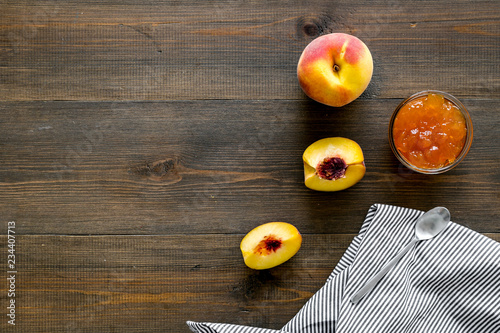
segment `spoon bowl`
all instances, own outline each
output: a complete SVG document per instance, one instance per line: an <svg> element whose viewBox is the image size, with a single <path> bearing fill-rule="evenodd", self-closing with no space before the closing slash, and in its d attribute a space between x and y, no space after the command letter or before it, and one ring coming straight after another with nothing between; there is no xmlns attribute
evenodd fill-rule
<svg viewBox="0 0 500 333"><path fill-rule="evenodd" d="M419 240L425 240L430 239L436 236L445 229L450 221L450 213L447 208L441 207L437 207L428 211L421 216L417 221L415 225L415 237Z"/></svg>

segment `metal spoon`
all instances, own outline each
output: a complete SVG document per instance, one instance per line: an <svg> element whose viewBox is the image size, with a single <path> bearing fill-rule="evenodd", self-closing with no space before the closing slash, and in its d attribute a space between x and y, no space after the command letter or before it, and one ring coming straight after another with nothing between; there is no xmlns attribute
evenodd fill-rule
<svg viewBox="0 0 500 333"><path fill-rule="evenodd" d="M379 281L403 256L416 242L433 238L447 227L450 221L450 214L447 208L441 207L435 207L422 215L415 223L415 235L411 242L392 259L357 292L351 297L351 302L355 304L364 297L364 295L372 289Z"/></svg>

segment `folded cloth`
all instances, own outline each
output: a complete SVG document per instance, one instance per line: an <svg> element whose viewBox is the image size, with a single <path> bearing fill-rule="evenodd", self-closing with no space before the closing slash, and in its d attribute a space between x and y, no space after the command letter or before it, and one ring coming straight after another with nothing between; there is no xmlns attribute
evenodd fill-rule
<svg viewBox="0 0 500 333"><path fill-rule="evenodd" d="M447 229L431 240L419 242L401 259L367 295L356 304L351 303L350 297L357 291L393 257L410 242L414 234L414 223L424 212L411 209L375 203L369 210L359 233L354 239L322 288L315 293L295 316L280 330L216 323L186 322L193 332L206 333L286 333L409 332L443 332L500 333L500 243L458 224L451 222Z"/></svg>

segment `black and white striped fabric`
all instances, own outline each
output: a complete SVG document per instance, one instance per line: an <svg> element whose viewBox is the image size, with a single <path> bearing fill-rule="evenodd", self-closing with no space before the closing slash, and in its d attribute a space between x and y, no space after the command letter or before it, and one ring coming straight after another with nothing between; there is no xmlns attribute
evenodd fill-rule
<svg viewBox="0 0 500 333"><path fill-rule="evenodd" d="M453 222L439 235L433 239L417 243L359 303L351 304L350 297L356 292L412 239L414 232L414 223L424 212L411 209L379 204L375 204L369 210L361 229L323 286L281 330L276 330L218 323L186 322L193 332L206 333L295 333L402 332L441 332L500 333L500 243Z"/></svg>

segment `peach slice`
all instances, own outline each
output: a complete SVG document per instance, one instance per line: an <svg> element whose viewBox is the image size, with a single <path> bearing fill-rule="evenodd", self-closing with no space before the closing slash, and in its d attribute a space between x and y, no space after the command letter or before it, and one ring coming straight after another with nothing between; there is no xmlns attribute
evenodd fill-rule
<svg viewBox="0 0 500 333"><path fill-rule="evenodd" d="M259 226L250 231L241 241L240 248L246 265L253 269L259 270L268 269L280 265L295 255L298 251L302 242L302 237L298 230L291 224L284 222L270 222Z"/></svg>
<svg viewBox="0 0 500 333"><path fill-rule="evenodd" d="M304 152L303 156L304 168L305 184L308 188L319 191L339 191L351 187L362 179L366 171L362 149L355 141L346 138L338 137L332 137L319 140L310 145Z"/></svg>

